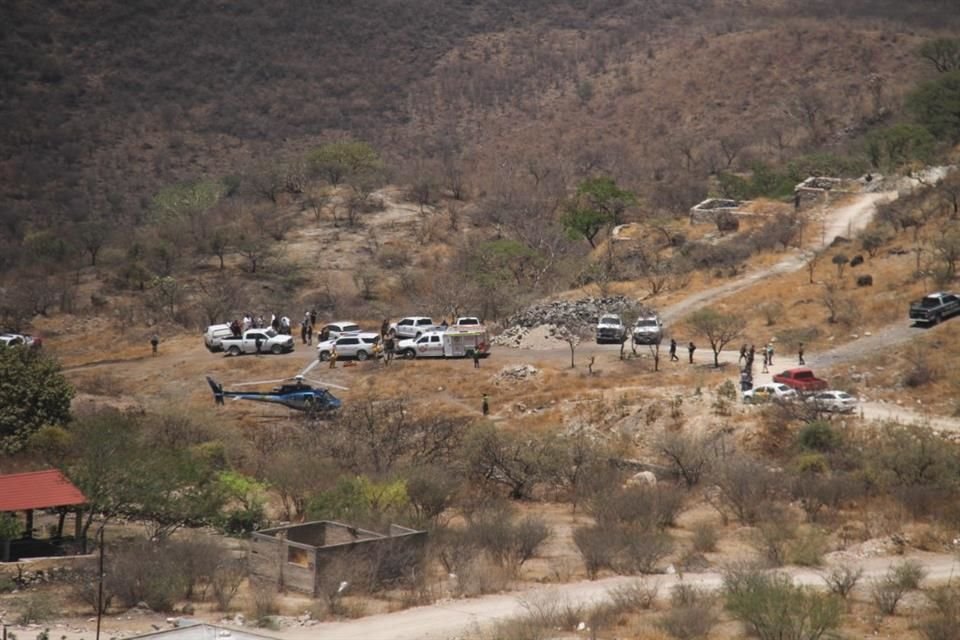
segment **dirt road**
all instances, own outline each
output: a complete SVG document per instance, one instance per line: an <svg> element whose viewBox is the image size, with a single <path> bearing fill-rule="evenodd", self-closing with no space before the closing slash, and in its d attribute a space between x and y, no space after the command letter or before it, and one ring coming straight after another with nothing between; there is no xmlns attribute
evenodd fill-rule
<svg viewBox="0 0 960 640"><path fill-rule="evenodd" d="M830 245L837 236L849 237L866 226L872 219L878 204L897 198L897 192L882 192L858 195L851 203L829 210L826 215L822 234L804 251L796 251L775 264L718 286L699 292L661 310L660 314L666 324L672 324L688 314L708 304L749 287L758 282L773 276L785 274L800 270L806 265L812 253Z"/></svg>
<svg viewBox="0 0 960 640"><path fill-rule="evenodd" d="M286 640L306 640L321 637L335 638L340 640L448 640L483 628L499 620L524 614L530 605L548 606L552 603L570 602L583 604L598 603L606 600L610 589L636 581L635 577L615 577L606 579L527 589L509 594L453 601L349 621L319 624L311 627L288 629L270 634ZM927 582L945 581L954 576L959 566L953 556L945 554L918 554L912 557L922 564L928 573ZM887 558L869 558L857 563L864 568L863 585L885 573L893 561ZM684 574L683 582L714 590L722 586L722 575L716 572ZM788 569L795 583L819 588L825 586L819 573L810 570ZM661 598L681 580L675 575L659 575L649 579L658 582Z"/></svg>

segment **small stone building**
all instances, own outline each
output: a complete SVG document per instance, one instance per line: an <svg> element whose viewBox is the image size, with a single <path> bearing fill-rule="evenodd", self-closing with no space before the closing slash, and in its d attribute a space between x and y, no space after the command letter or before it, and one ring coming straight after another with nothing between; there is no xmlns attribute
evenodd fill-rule
<svg viewBox="0 0 960 640"><path fill-rule="evenodd" d="M742 201L730 199L718 198L709 198L690 208L689 216L691 224L704 223L716 223L718 216L724 213L739 217L752 215L745 209L750 203L750 201Z"/></svg>
<svg viewBox="0 0 960 640"><path fill-rule="evenodd" d="M821 204L829 204L832 194L848 194L860 191L860 185L857 181L839 178L816 176L812 176L797 185L794 190L795 196L795 205L798 210Z"/></svg>
<svg viewBox="0 0 960 640"><path fill-rule="evenodd" d="M274 583L279 590L290 589L316 597L327 585L356 581L386 581L404 576L407 571L422 562L428 532L391 524L387 535L331 521L315 521L306 523L268 529L253 533L251 538L250 571L255 578Z"/></svg>

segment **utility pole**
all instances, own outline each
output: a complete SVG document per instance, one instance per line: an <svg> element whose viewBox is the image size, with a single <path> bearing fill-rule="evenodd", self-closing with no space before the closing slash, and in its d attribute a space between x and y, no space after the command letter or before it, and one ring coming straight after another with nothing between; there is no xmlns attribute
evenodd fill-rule
<svg viewBox="0 0 960 640"><path fill-rule="evenodd" d="M104 531L105 527L102 524L99 530L99 560L98 583L97 608L96 635L96 640L100 640L101 623L103 608L103 591L104 569L104 557L105 553L104 538ZM4 640L6 640L5 627L4 629Z"/></svg>

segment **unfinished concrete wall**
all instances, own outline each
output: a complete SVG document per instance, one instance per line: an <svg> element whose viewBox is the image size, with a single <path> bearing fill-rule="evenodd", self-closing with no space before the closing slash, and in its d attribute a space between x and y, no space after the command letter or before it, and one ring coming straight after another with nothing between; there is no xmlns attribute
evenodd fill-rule
<svg viewBox="0 0 960 640"><path fill-rule="evenodd" d="M833 196L839 196L844 194L855 193L860 190L860 184L854 180L820 176L814 176L808 178L796 186L794 190L795 196L795 207L800 210L823 204L828 204Z"/></svg>
<svg viewBox="0 0 960 640"><path fill-rule="evenodd" d="M293 589L316 597L319 592L344 581L366 585L399 577L410 567L422 562L428 533L391 524L388 535L386 535L327 520L265 530L253 533L251 537L250 569L253 576L274 583L278 589ZM324 544L308 544L301 541L318 541Z"/></svg>
<svg viewBox="0 0 960 640"><path fill-rule="evenodd" d="M728 213L737 217L753 216L751 212L743 209L750 204L750 201L741 201L729 199L717 198L708 198L691 208L689 214L691 223L716 223L717 217L722 213Z"/></svg>

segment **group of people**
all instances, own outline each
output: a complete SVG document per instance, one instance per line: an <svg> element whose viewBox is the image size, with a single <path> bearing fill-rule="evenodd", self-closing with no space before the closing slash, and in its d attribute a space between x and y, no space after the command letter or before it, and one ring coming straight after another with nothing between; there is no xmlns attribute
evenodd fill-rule
<svg viewBox="0 0 960 640"><path fill-rule="evenodd" d="M675 339L671 339L669 349L670 360L673 362L675 361L679 361L679 357L677 355L678 346ZM694 354L697 348L694 342L690 341L687 347L688 353L688 360L690 364L693 364Z"/></svg>
<svg viewBox="0 0 960 640"><path fill-rule="evenodd" d="M288 316L272 313L268 322L263 315L254 316L250 313L245 313L242 320L234 319L229 326L234 337L241 337L248 329L263 329L270 328L279 334L292 335L292 325L291 320ZM303 344L312 344L312 338L317 314L315 310L305 312L300 324L301 330L301 337Z"/></svg>

